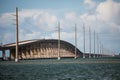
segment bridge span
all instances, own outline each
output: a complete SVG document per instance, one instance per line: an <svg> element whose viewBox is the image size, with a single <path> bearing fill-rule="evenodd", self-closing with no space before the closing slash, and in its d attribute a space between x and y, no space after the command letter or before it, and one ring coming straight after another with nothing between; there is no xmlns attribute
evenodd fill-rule
<svg viewBox="0 0 120 80"><path fill-rule="evenodd" d="M90 54L91 58L98 57L105 57L110 55L97 54L91 53L92 54L88 53L85 53L82 52L77 48L76 54L77 53L75 56L75 46L70 43L66 41L60 40L60 52L58 56L58 40L56 39L35 39L33 40L28 40L19 42L18 53L18 59L22 60L23 59L33 59L48 58L59 58L57 57L64 58L70 58L81 57L82 59L83 55L84 54L85 54L85 57L89 57ZM0 46L0 51L2 51L2 60L5 60L6 58L5 53L6 55L5 50L9 50L10 52L9 60L14 60L15 58L16 49L15 46L16 48L16 43L9 43L11 44L7 44Z"/></svg>

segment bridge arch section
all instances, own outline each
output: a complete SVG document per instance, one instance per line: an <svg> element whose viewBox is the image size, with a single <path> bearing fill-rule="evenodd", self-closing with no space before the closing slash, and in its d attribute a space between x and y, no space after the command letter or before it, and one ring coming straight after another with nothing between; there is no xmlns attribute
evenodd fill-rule
<svg viewBox="0 0 120 80"><path fill-rule="evenodd" d="M18 57L20 59L32 59L47 58L57 58L58 56L58 40L56 39L38 39L36 40L28 40L19 42ZM75 57L75 46L70 43L66 41L60 40L60 55L61 59L63 57ZM10 51L10 59L15 59L15 43L10 43L12 44L8 44L4 45L4 49L9 49ZM82 53L78 48L77 51L77 57L82 57Z"/></svg>

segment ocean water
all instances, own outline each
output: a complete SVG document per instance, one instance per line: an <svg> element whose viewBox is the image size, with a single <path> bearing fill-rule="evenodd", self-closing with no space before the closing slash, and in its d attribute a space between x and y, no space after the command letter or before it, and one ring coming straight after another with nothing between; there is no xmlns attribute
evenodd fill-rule
<svg viewBox="0 0 120 80"><path fill-rule="evenodd" d="M77 59L79 60L67 59L58 61L53 59L54 60L29 60L21 61L18 63L14 63L16 62L10 61L0 62L0 80L120 80L120 64L119 62L115 63L116 62L112 63L106 62L109 60L101 60L103 59L97 60L87 60ZM101 61L103 62L95 63L95 62L97 61ZM112 59L110 62L113 61ZM120 60L115 60L118 61Z"/></svg>

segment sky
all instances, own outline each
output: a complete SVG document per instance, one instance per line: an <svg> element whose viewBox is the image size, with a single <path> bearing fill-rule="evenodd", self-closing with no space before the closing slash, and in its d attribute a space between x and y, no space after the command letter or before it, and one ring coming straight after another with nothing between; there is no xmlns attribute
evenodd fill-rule
<svg viewBox="0 0 120 80"><path fill-rule="evenodd" d="M98 41L99 45L103 45L104 51L104 53L109 54L116 54L120 53L120 4L120 0L0 0L0 43L6 44L15 42L15 29L16 25L15 18L15 11L17 6L19 10L18 16L19 20L19 41L34 39L58 39L58 34L57 30L58 22L60 22L61 32L61 40L64 40L69 42L73 44L74 46L74 29L75 23L77 26L77 46L82 52L83 50L83 23L85 27L85 44L86 48L85 51L89 53L89 28L91 29L91 33L92 53L93 51L93 45L94 39L93 34L95 30L96 36L97 37L98 35ZM97 39L96 42L97 44Z"/></svg>

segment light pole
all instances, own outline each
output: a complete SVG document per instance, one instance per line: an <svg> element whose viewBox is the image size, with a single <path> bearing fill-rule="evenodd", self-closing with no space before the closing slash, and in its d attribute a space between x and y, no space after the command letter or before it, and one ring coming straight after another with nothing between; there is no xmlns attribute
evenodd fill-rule
<svg viewBox="0 0 120 80"><path fill-rule="evenodd" d="M90 47L89 52L89 58L91 58L91 30L89 26L89 49Z"/></svg>
<svg viewBox="0 0 120 80"><path fill-rule="evenodd" d="M85 58L85 27L83 23L83 45L84 49L83 58Z"/></svg>
<svg viewBox="0 0 120 80"><path fill-rule="evenodd" d="M18 62L18 8L16 8L16 51L15 58L15 62Z"/></svg>
<svg viewBox="0 0 120 80"><path fill-rule="evenodd" d="M60 60L60 22L58 22L58 60Z"/></svg>
<svg viewBox="0 0 120 80"><path fill-rule="evenodd" d="M77 56L77 28L75 23L75 57L74 57L76 60Z"/></svg>

